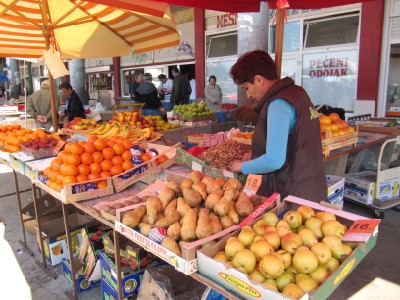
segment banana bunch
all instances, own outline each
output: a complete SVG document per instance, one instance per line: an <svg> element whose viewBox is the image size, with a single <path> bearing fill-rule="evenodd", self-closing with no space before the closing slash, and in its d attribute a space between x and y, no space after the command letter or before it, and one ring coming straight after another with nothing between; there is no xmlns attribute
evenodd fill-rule
<svg viewBox="0 0 400 300"><path fill-rule="evenodd" d="M114 136L119 134L121 131L120 126L119 126L115 124L113 124L112 126L111 124L111 129L105 133L100 136L103 139L110 138Z"/></svg>
<svg viewBox="0 0 400 300"><path fill-rule="evenodd" d="M111 130L112 126L110 123L106 122L104 122L101 126L90 132L91 135L102 135L106 133Z"/></svg>
<svg viewBox="0 0 400 300"><path fill-rule="evenodd" d="M130 129L131 131L130 126L126 125L123 125L122 129L118 134L118 136L120 136L124 138L129 138L130 134L131 134Z"/></svg>

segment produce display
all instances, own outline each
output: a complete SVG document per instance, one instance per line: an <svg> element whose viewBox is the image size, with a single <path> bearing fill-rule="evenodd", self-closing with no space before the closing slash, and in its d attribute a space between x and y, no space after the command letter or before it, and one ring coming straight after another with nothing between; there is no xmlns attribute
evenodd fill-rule
<svg viewBox="0 0 400 300"><path fill-rule="evenodd" d="M204 151L199 155L199 158L204 161L209 163L213 167L224 169L229 169L235 160L241 160L245 153L249 152L249 148L242 144L235 141L228 141L228 142L215 146L211 147Z"/></svg>
<svg viewBox="0 0 400 300"><path fill-rule="evenodd" d="M205 119L216 118L215 114L212 112L206 104L204 100L198 103L194 102L190 104L175 105L173 109L173 113L181 120L194 120Z"/></svg>
<svg viewBox="0 0 400 300"><path fill-rule="evenodd" d="M22 128L21 125L7 125L5 126L0 126L0 147L3 151L11 153L21 151L21 144L34 140L45 140L50 136L41 129L34 130Z"/></svg>
<svg viewBox="0 0 400 300"><path fill-rule="evenodd" d="M329 212L316 212L308 206L303 205L294 210L288 210L280 220L274 212L267 212L251 226L243 226L238 235L228 238L224 250L217 253L213 258L248 275L251 281L257 282L272 290L280 292L292 299L299 299L306 293L310 293L328 278L352 252L357 244L342 242L343 237L347 231L347 227L336 220L336 216Z"/></svg>
<svg viewBox="0 0 400 300"><path fill-rule="evenodd" d="M59 143L59 140L53 137L50 137L45 139L39 140L38 139L29 141L22 144L21 143L21 148L24 153L35 158L42 158L54 156L54 150L55 146Z"/></svg>
<svg viewBox="0 0 400 300"><path fill-rule="evenodd" d="M161 116L152 115L146 116L141 115L137 109L133 111L129 111L117 112L108 123L120 125L129 125L133 128L141 128L139 129L149 128L153 131L163 131L178 128L180 124L172 124L164 121Z"/></svg>
<svg viewBox="0 0 400 300"><path fill-rule="evenodd" d="M155 132L150 128L142 128L144 129L137 128L133 128L129 125L125 125L111 124L105 121L101 126L90 132L90 135L94 135L99 137L103 139L106 139L114 137L119 137L132 140L133 141L143 138L147 139L151 139L156 136Z"/></svg>
<svg viewBox="0 0 400 300"><path fill-rule="evenodd" d="M342 121L337 113L332 113L328 116L324 115L320 115L319 119L320 121L320 126L321 136L322 138L331 137L343 136L349 133L355 132L355 128L351 126L348 125L347 121L343 120Z"/></svg>
<svg viewBox="0 0 400 300"><path fill-rule="evenodd" d="M185 243L208 237L236 224L252 213L263 198L257 196L250 197L242 191L243 185L236 179L215 178L205 175L198 171L194 171L189 174L189 178L183 180L180 186L174 181L170 181L159 191L158 196L152 196L148 198L145 204L123 213L122 220L123 224L132 228L138 228L140 233L165 247L176 254L181 256L181 247Z"/></svg>
<svg viewBox="0 0 400 300"><path fill-rule="evenodd" d="M72 121L68 122L63 125L64 128L68 128L76 130L82 130L93 129L99 126L96 120L95 120L88 118L84 119L80 117L75 117Z"/></svg>

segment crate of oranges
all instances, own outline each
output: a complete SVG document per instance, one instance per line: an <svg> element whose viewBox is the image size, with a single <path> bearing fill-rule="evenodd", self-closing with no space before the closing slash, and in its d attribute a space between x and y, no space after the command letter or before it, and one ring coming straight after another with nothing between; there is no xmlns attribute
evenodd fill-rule
<svg viewBox="0 0 400 300"><path fill-rule="evenodd" d="M343 147L350 146L350 145L354 147L357 143L358 139L358 128L348 125L347 121L340 119L338 113L332 113L328 116L324 115L320 115L319 119L320 121L320 133L321 135L323 152L324 156L329 155L332 150L335 150Z"/></svg>

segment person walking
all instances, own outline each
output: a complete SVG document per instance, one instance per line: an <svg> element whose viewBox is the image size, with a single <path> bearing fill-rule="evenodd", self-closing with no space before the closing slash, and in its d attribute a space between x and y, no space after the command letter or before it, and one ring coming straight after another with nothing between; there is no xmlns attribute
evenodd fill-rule
<svg viewBox="0 0 400 300"><path fill-rule="evenodd" d="M163 106L167 111L171 111L172 107L171 102L171 94L173 86L173 81L163 74L161 74L157 77L160 81L160 83L157 89L159 95L159 99L161 100Z"/></svg>
<svg viewBox="0 0 400 300"><path fill-rule="evenodd" d="M31 117L35 119L36 126L39 128L43 128L48 131L51 130L52 126L51 101L49 86L49 80L45 79L41 84L41 89L35 92L28 98L27 107L27 112ZM59 103L59 99L56 94L56 108L58 111Z"/></svg>
<svg viewBox="0 0 400 300"><path fill-rule="evenodd" d="M76 117L86 118L82 101L81 100L77 93L73 90L72 86L68 82L64 82L59 85L59 89L62 93L65 98L65 106L66 108L60 117L60 121L63 122L63 120L66 116L68 121L71 121Z"/></svg>
<svg viewBox="0 0 400 300"><path fill-rule="evenodd" d="M269 196L275 192L280 193L282 198L291 195L319 203L321 200L326 201L327 197L327 183L323 165L323 159L320 132L320 126L318 114L306 91L301 87L296 85L290 77L279 79L276 73L276 66L269 54L261 50L255 50L242 55L235 64L231 67L230 74L235 84L239 85L246 93L249 98L253 98L256 102L255 110L259 118L253 134L251 160L245 161L235 161L231 167L231 171L247 174L262 174L262 181L257 193L262 196ZM251 158L246 156L244 160Z"/></svg>
<svg viewBox="0 0 400 300"><path fill-rule="evenodd" d="M215 112L219 112L221 111L222 99L223 94L222 93L221 87L216 83L217 79L213 74L209 78L209 82L205 88L205 98L207 106L209 107L211 111Z"/></svg>
<svg viewBox="0 0 400 300"><path fill-rule="evenodd" d="M186 76L182 75L177 67L172 67L171 70L172 75L174 76L171 97L171 102L172 106L171 109L175 105L188 104L189 102L190 95L192 91L189 80Z"/></svg>
<svg viewBox="0 0 400 300"><path fill-rule="evenodd" d="M152 76L149 72L144 75L144 80L136 90L139 94L139 98L137 101L145 104L142 108L143 115L147 116L150 115L158 115L165 114L166 112L162 105L161 101L159 99L157 89L152 82Z"/></svg>

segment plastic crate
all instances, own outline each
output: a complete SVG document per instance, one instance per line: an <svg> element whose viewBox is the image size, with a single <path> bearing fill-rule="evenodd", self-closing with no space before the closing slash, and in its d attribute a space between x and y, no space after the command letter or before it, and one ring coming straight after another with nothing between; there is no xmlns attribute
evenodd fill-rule
<svg viewBox="0 0 400 300"><path fill-rule="evenodd" d="M222 109L230 110L234 110L238 107L237 106L236 104L223 103L221 106Z"/></svg>
<svg viewBox="0 0 400 300"><path fill-rule="evenodd" d="M217 117L217 123L221 123L232 122L234 121L234 115L235 111L233 110L229 110L227 111L217 112L215 113Z"/></svg>

